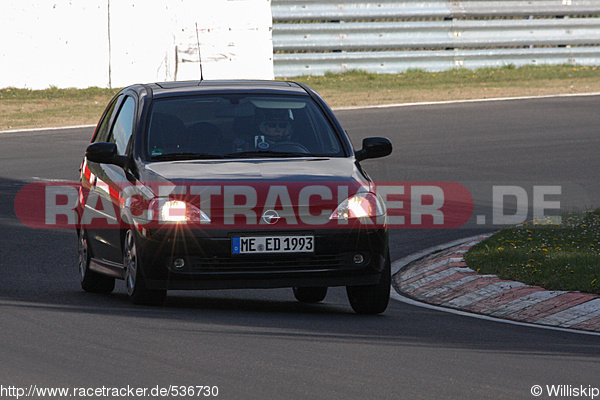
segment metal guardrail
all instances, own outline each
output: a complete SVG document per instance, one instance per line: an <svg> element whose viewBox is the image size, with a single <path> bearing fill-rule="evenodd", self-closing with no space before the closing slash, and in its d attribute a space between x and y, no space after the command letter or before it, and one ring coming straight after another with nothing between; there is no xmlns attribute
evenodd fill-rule
<svg viewBox="0 0 600 400"><path fill-rule="evenodd" d="M276 54L275 61L275 75L279 77L290 77L304 75L323 75L328 72L339 72L358 69L376 73L398 73L413 69L422 69L428 71L439 71L462 67L470 69L475 69L487 67L501 67L509 65L521 66L526 65L551 65L566 64L589 65L600 65L600 50L596 47L576 47L566 48L557 48L490 49L472 50L411 51L397 52L390 51L373 53L365 52L335 53L333 58L331 53L310 53Z"/></svg>
<svg viewBox="0 0 600 400"><path fill-rule="evenodd" d="M446 1L424 1L420 2L408 1L368 1L358 2L328 1L316 1L272 0L272 7L273 21L278 22L317 20L357 20L380 19L417 18L442 18L450 16Z"/></svg>
<svg viewBox="0 0 600 400"><path fill-rule="evenodd" d="M283 22L305 20L352 20L418 18L453 18L498 17L556 16L591 15L600 14L600 2L596 0L506 0L495 1L489 0L465 0L461 1L417 0L376 1L372 0L359 1L321 0L272 0L272 10L274 22Z"/></svg>
<svg viewBox="0 0 600 400"><path fill-rule="evenodd" d="M365 1L361 2L272 0L274 62L275 76L284 77L359 69L371 72L399 73L414 68L435 71L459 67L476 68L490 66L537 64L565 64L600 65L600 0L460 1Z"/></svg>
<svg viewBox="0 0 600 400"><path fill-rule="evenodd" d="M487 21L477 20L398 22L350 23L336 24L332 23L306 24L283 24L278 26L273 38L274 51L325 51L370 49L368 50L419 48L451 48L529 46L533 43L538 46L579 45L600 44L600 18L582 18L580 19L561 19L493 20Z"/></svg>

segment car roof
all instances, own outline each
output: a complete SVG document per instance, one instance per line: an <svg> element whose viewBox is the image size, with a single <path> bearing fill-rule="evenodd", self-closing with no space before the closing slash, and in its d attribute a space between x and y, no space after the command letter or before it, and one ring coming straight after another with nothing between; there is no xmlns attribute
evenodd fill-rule
<svg viewBox="0 0 600 400"><path fill-rule="evenodd" d="M204 80L200 81L182 81L155 83L144 86L151 91L155 98L181 96L198 94L221 93L245 93L280 94L302 95L307 96L308 94L304 88L294 82L276 81L242 80Z"/></svg>

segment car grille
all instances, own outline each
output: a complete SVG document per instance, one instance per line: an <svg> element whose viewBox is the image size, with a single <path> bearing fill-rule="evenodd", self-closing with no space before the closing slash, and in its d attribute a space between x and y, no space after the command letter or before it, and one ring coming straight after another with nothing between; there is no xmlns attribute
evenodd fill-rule
<svg viewBox="0 0 600 400"><path fill-rule="evenodd" d="M347 257L340 255L318 255L318 256L290 258L291 257L266 259L264 257L258 258L253 258L241 256L239 257L214 258L192 258L192 268L193 272L256 272L282 271L304 271L329 270L352 269L352 264L348 262Z"/></svg>

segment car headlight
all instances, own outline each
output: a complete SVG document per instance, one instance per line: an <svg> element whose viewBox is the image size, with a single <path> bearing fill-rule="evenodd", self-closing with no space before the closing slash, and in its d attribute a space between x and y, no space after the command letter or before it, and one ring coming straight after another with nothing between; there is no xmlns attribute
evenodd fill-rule
<svg viewBox="0 0 600 400"><path fill-rule="evenodd" d="M334 210L329 219L332 220L346 220L356 218L363 218L380 217L386 215L386 210L385 205L381 198L370 192L361 192L354 195L345 200Z"/></svg>
<svg viewBox="0 0 600 400"><path fill-rule="evenodd" d="M202 211L197 207L184 201L178 200L171 200L163 201L153 200L158 203L158 222L175 223L210 223L211 219Z"/></svg>

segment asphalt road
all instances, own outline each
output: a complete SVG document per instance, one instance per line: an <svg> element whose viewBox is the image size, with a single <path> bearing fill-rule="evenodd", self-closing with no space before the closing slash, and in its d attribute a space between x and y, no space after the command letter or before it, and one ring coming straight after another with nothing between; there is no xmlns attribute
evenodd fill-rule
<svg viewBox="0 0 600 400"><path fill-rule="evenodd" d="M78 282L75 232L32 230L21 225L14 216L14 197L23 184L37 179L76 180L81 155L91 135L91 128L55 131L0 134L0 386L0 398L11 398L5 387L136 388L207 385L219 387L219 398L230 399L366 399L530 399L532 385L541 385L546 399L546 385L600 386L600 341L598 337L503 324L419 308L394 301L382 316L359 316L352 313L342 289L332 289L322 305L297 304L290 290L249 290L206 292L170 292L167 306L158 308L132 306L128 301L121 281L112 295L95 295L82 292ZM533 185L561 186L560 204L562 208L600 206L598 176L600 169L599 96L342 111L337 113L356 145L366 136L386 136L393 140L395 152L386 159L363 162L373 178L380 181L459 182L472 192L476 211L466 227L452 230L394 230L391 237L394 260L430 246L498 228L491 224L492 186L521 186L532 199ZM477 216L487 216L487 224L478 223Z"/></svg>

